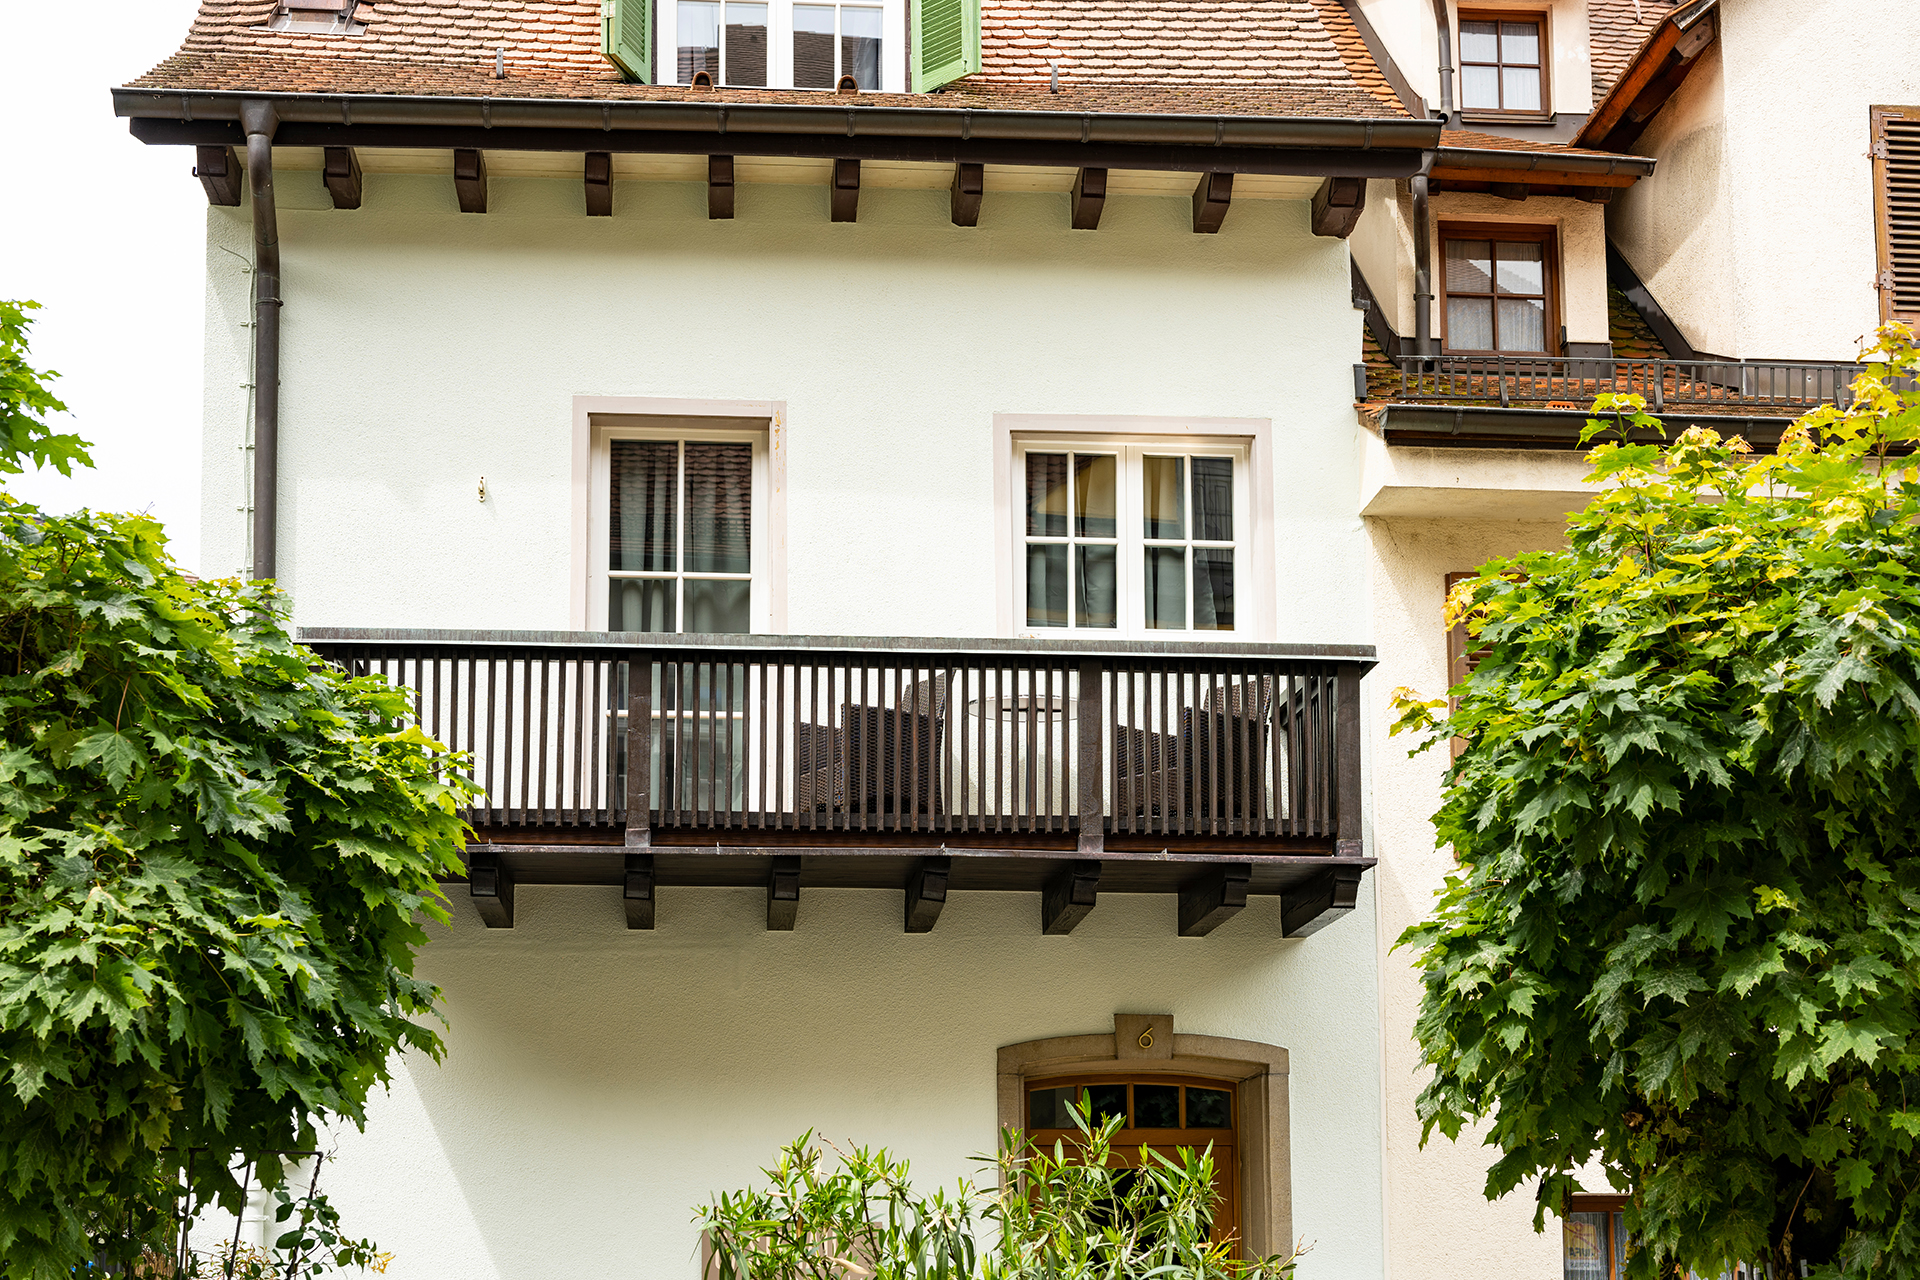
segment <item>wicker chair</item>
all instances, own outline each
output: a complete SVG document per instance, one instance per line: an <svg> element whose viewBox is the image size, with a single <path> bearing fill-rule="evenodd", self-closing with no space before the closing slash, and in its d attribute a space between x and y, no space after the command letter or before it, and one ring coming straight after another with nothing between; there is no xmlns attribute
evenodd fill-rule
<svg viewBox="0 0 1920 1280"><path fill-rule="evenodd" d="M944 796L938 775L949 710L946 675L915 682L908 699L899 706L842 703L837 726L800 722L796 736L796 808L797 812L934 815L943 812Z"/></svg>

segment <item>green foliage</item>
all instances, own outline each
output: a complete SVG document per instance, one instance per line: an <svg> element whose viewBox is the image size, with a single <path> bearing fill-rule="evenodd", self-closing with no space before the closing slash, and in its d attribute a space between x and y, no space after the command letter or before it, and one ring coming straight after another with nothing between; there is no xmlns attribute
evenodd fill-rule
<svg viewBox="0 0 1920 1280"><path fill-rule="evenodd" d="M0 301L0 472L20 473L26 464L55 466L63 475L70 475L73 464L93 465L84 443L77 435L52 433L45 420L46 414L65 411L66 405L53 395L46 385L57 374L33 369L27 363L27 329L31 322L25 312L39 309L39 303Z"/></svg>
<svg viewBox="0 0 1920 1280"><path fill-rule="evenodd" d="M1602 444L1591 455L1595 476L1614 485L1568 523L1569 548L1497 561L1457 588L1448 606L1490 652L1447 704L1399 694L1400 729L1464 741L1435 824L1460 861L1431 919L1405 932L1426 984L1416 1035L1435 1072L1419 1103L1429 1134L1483 1119L1501 1155L1488 1176L1489 1197L1538 1177L1542 1209L1562 1209L1576 1167L1597 1160L1630 1200L1625 1223L1640 1242L1630 1275L1718 1274L1733 1260L1770 1260L1776 1274L1858 1277L1920 1277L1920 735L1920 476L1910 451L1920 435L1912 333L1888 328L1846 413L1827 407L1796 424L1774 456L1754 458L1708 431L1689 430L1669 446ZM1634 398L1612 397L1597 408L1655 427Z"/></svg>
<svg viewBox="0 0 1920 1280"><path fill-rule="evenodd" d="M999 1189L983 1193L966 1181L926 1198L912 1192L908 1164L864 1147L841 1154L840 1166L829 1173L809 1132L782 1149L763 1189L721 1194L696 1214L718 1258L722 1280L1147 1280L1283 1280L1293 1274L1299 1250L1284 1256L1235 1261L1230 1243L1208 1238L1217 1195L1212 1151L1178 1150L1176 1159L1144 1147L1130 1168L1111 1142L1122 1117L1092 1128L1086 1107L1074 1107L1079 1140L1048 1152L1008 1131L995 1163ZM976 1237L976 1220L997 1224L997 1239L983 1246Z"/></svg>
<svg viewBox="0 0 1920 1280"><path fill-rule="evenodd" d="M272 584L192 581L167 558L159 525L140 516L50 516L0 493L0 1274L15 1279L65 1277L86 1260L129 1261L147 1251L179 1261L179 1216L213 1199L240 1208L239 1170L277 1187L281 1153L312 1149L318 1123L333 1116L358 1123L395 1050L439 1051L439 1038L416 1018L431 1012L438 992L411 974L422 916L445 919L435 874L455 870L464 835L456 761L413 727L407 698L374 679L350 679L292 642ZM24 362L6 357L10 458L84 459L77 446L17 425L54 401L34 391L15 397ZM323 1209L308 1204L294 1230L346 1262L358 1256Z"/></svg>

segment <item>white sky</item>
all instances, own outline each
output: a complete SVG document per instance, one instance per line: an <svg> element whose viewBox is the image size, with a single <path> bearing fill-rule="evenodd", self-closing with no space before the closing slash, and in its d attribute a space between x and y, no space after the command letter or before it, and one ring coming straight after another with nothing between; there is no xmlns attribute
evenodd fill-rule
<svg viewBox="0 0 1920 1280"><path fill-rule="evenodd" d="M66 480L53 471L0 479L8 491L52 509L150 510L167 526L175 556L189 571L198 568L205 196L192 174L192 149L140 145L112 111L109 88L140 75L178 48L197 7L196 0L67 0L36 4L5 2L7 35L0 42L0 111L7 124L0 151L0 297L43 302L31 334L33 365L61 373L53 389L71 408L64 427L93 442L97 467Z"/></svg>

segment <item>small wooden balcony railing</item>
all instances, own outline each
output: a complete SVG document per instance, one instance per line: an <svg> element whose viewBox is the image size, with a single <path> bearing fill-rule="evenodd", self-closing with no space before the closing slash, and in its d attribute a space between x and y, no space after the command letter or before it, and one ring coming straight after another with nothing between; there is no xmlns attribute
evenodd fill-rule
<svg viewBox="0 0 1920 1280"><path fill-rule="evenodd" d="M1825 404L1847 405L1852 382L1865 368L1857 364L1778 363L1570 358L1447 356L1434 359L1398 358L1395 398L1408 401L1470 402L1508 407L1515 405L1565 404L1585 410L1602 394L1639 394L1656 414L1670 408L1710 409L1733 413L1802 413Z"/></svg>
<svg viewBox="0 0 1920 1280"><path fill-rule="evenodd" d="M469 882L479 886L483 872L527 883L618 883L644 858L650 921L652 884L741 884L813 868L813 884L907 887L929 867L959 888L1060 888L1068 901L1048 921L1071 928L1076 891L1090 904L1095 880L1120 891L1183 891L1226 872L1225 895L1292 892L1339 864L1348 891L1366 864L1360 844L1359 678L1373 664L1370 647L608 634L308 630L300 638L330 660L410 689L422 729L468 756L479 797L470 811Z"/></svg>

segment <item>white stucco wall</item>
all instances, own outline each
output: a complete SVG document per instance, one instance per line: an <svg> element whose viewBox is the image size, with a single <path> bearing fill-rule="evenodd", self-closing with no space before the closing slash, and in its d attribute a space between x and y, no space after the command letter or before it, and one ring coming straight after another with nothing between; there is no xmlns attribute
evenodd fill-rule
<svg viewBox="0 0 1920 1280"><path fill-rule="evenodd" d="M799 633L988 635L996 629L994 414L1158 415L1271 420L1274 549L1274 640L1383 643L1383 668L1368 679L1371 821L1394 907L1376 921L1371 876L1353 915L1308 940L1279 939L1277 903L1262 899L1206 940L1175 937L1172 898L1109 895L1070 938L1041 938L1035 895L956 894L932 936L903 935L896 893L804 890L797 932L768 934L762 891L662 890L658 931L627 933L612 890L522 888L514 930L484 931L467 906L424 952L422 972L449 992L446 1063L411 1059L365 1135L347 1135L328 1180L352 1227L395 1251L397 1280L693 1275L692 1205L749 1179L778 1143L804 1130L898 1149L930 1180L958 1177L994 1139L993 1050L1012 1041L1108 1029L1114 1012L1173 1012L1179 1030L1275 1043L1290 1050L1295 1230L1315 1241L1305 1280L1430 1276L1440 1255L1484 1273L1549 1280L1557 1266L1517 1209L1478 1202L1486 1156L1475 1147L1413 1152L1405 960L1382 953L1438 875L1424 826L1437 774L1380 737L1386 689L1436 680L1438 578L1511 534L1483 521L1417 552L1393 550L1394 523L1360 516L1366 437L1355 421L1349 377L1362 323L1348 303L1346 244L1311 236L1302 200L1237 201L1219 236L1194 236L1183 196L1111 195L1099 233L1068 231L1064 196L990 191L979 229L952 228L942 190L869 189L857 225L830 225L819 186L743 185L735 222L709 222L699 183L621 182L614 219L583 218L577 180L495 178L489 215L458 215L446 177L369 171L363 210L332 211L315 174L289 170L279 180L285 299L280 528L282 574L304 625L566 628L571 594L573 398L585 395L781 401L786 407L787 630ZM243 563L248 211L210 211L205 530L209 569ZM1563 476L1459 454L1455 486L1566 490ZM1397 996L1384 1018L1376 997L1383 964Z"/></svg>
<svg viewBox="0 0 1920 1280"><path fill-rule="evenodd" d="M1920 104L1920 24L1892 9L1869 18L1844 0L1782 4L1772 0L1721 0L1719 37L1634 149L1661 160L1655 176L1624 193L1609 221L1616 244L1696 348L1738 358L1849 360L1878 321L1870 163L1870 106Z"/></svg>
<svg viewBox="0 0 1920 1280"><path fill-rule="evenodd" d="M1406 685L1429 697L1441 696L1448 684L1442 611L1446 573L1471 570L1497 555L1559 545L1564 526L1557 521L1369 519L1374 633L1381 663L1369 677L1367 725L1373 734L1366 766L1375 803L1369 838L1380 865L1372 872L1381 981L1383 1092L1386 1157L1387 1274L1392 1277L1559 1277L1561 1240L1551 1218L1546 1234L1532 1232L1532 1196L1524 1189L1494 1203L1486 1201L1482 1191L1491 1153L1472 1130L1453 1143L1438 1133L1423 1151L1414 1103L1428 1075L1411 1035L1422 991L1408 952L1391 950L1401 931L1427 914L1434 895L1454 866L1450 851L1436 847L1429 817L1439 806L1442 774L1449 760L1443 747L1409 759L1409 742L1387 736L1389 691ZM1499 464L1505 455L1490 450L1486 461Z"/></svg>

